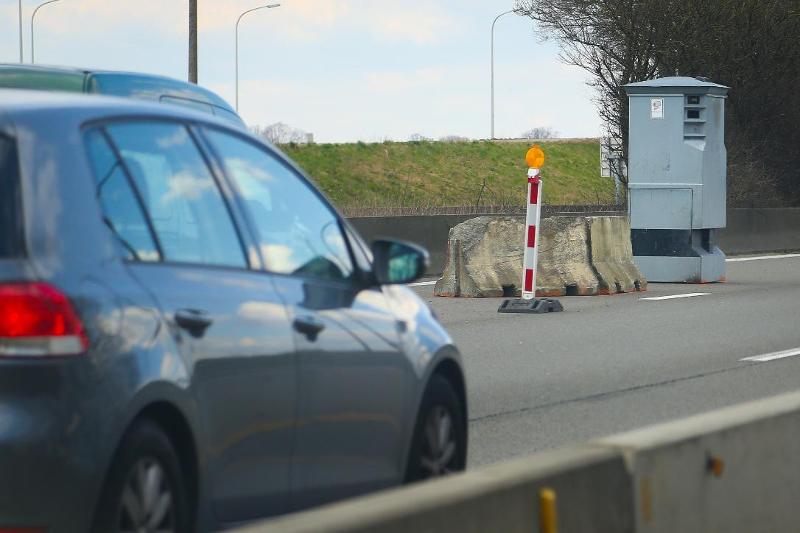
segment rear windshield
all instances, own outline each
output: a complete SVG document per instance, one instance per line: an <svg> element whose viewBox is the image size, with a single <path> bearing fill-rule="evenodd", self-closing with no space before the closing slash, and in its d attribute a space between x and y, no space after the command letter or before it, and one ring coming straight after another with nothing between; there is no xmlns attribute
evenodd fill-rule
<svg viewBox="0 0 800 533"><path fill-rule="evenodd" d="M22 236L21 197L18 163L15 142L10 138L0 134L0 258L8 258L23 256Z"/></svg>

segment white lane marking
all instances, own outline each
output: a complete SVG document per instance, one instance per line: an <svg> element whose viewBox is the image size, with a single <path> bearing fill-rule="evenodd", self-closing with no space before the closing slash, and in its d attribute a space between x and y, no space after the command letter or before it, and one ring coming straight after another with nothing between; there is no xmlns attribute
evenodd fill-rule
<svg viewBox="0 0 800 533"><path fill-rule="evenodd" d="M412 283L408 285L409 287L426 286L435 285L436 281L424 281L426 282L422 282Z"/></svg>
<svg viewBox="0 0 800 533"><path fill-rule="evenodd" d="M726 258L726 262L743 262L760 260L775 259L796 258L800 258L800 253L795 253L791 254L771 255L748 257L744 257Z"/></svg>
<svg viewBox="0 0 800 533"><path fill-rule="evenodd" d="M755 356L747 357L740 360L740 361L744 361L765 362L783 358L791 357L800 355L800 348L797 348L776 352Z"/></svg>
<svg viewBox="0 0 800 533"><path fill-rule="evenodd" d="M676 299L683 298L687 298L703 296L709 295L712 293L689 293L685 294L681 294L665 296L655 297L643 297L639 300L658 301Z"/></svg>

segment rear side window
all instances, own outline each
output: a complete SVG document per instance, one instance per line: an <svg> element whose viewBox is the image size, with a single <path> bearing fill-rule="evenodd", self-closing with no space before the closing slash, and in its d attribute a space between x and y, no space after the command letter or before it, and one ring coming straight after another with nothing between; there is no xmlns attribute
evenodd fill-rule
<svg viewBox="0 0 800 533"><path fill-rule="evenodd" d="M354 271L346 240L335 214L312 190L304 181L273 155L259 147L232 135L215 130L207 130L207 134L228 174L235 184L256 227L262 253L271 272L340 281L350 279Z"/></svg>
<svg viewBox="0 0 800 533"><path fill-rule="evenodd" d="M19 168L15 142L10 138L0 134L0 258L8 258L19 257L23 255L22 201L20 185Z"/></svg>
<svg viewBox="0 0 800 533"><path fill-rule="evenodd" d="M224 199L210 170L188 130L182 124L150 122L108 125L105 129L120 155L122 165L133 181L155 234L165 261L235 267L247 267L244 250Z"/></svg>
<svg viewBox="0 0 800 533"><path fill-rule="evenodd" d="M158 261L160 256L143 211L127 176L102 131L93 129L86 136L87 149L96 180L96 195L102 207L104 222L123 246L127 260Z"/></svg>

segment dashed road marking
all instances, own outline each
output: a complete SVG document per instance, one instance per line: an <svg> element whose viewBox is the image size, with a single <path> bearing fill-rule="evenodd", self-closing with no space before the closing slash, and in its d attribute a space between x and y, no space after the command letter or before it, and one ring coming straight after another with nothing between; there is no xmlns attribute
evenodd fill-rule
<svg viewBox="0 0 800 533"><path fill-rule="evenodd" d="M741 257L727 258L725 262L744 262L760 260L777 259L796 258L800 258L800 253L795 253L793 254L767 255L760 256L746 257Z"/></svg>
<svg viewBox="0 0 800 533"><path fill-rule="evenodd" d="M409 287L426 286L435 285L436 281L425 281L423 282L419 282L408 284Z"/></svg>
<svg viewBox="0 0 800 533"><path fill-rule="evenodd" d="M760 355L743 358L739 361L765 362L779 359L796 356L800 355L800 347L792 349L781 351Z"/></svg>
<svg viewBox="0 0 800 533"><path fill-rule="evenodd" d="M672 299L689 298L709 295L712 293L688 293L686 294L681 294L664 296L656 297L643 297L639 300L655 301L670 300Z"/></svg>

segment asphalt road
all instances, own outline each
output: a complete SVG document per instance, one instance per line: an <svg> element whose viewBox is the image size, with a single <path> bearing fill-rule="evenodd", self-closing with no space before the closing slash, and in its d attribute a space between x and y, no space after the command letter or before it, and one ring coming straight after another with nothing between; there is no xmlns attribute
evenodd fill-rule
<svg viewBox="0 0 800 533"><path fill-rule="evenodd" d="M611 296L561 298L565 312L546 315L500 315L496 311L501 299L454 299L433 297L431 285L415 287L432 305L464 354L470 401L470 467L481 465L776 394L800 388L800 256L728 262L727 283L706 285L650 284L648 292ZM783 357L764 362L741 359L797 348L798 356ZM660 300L642 299L691 293L710 293L702 296Z"/></svg>

